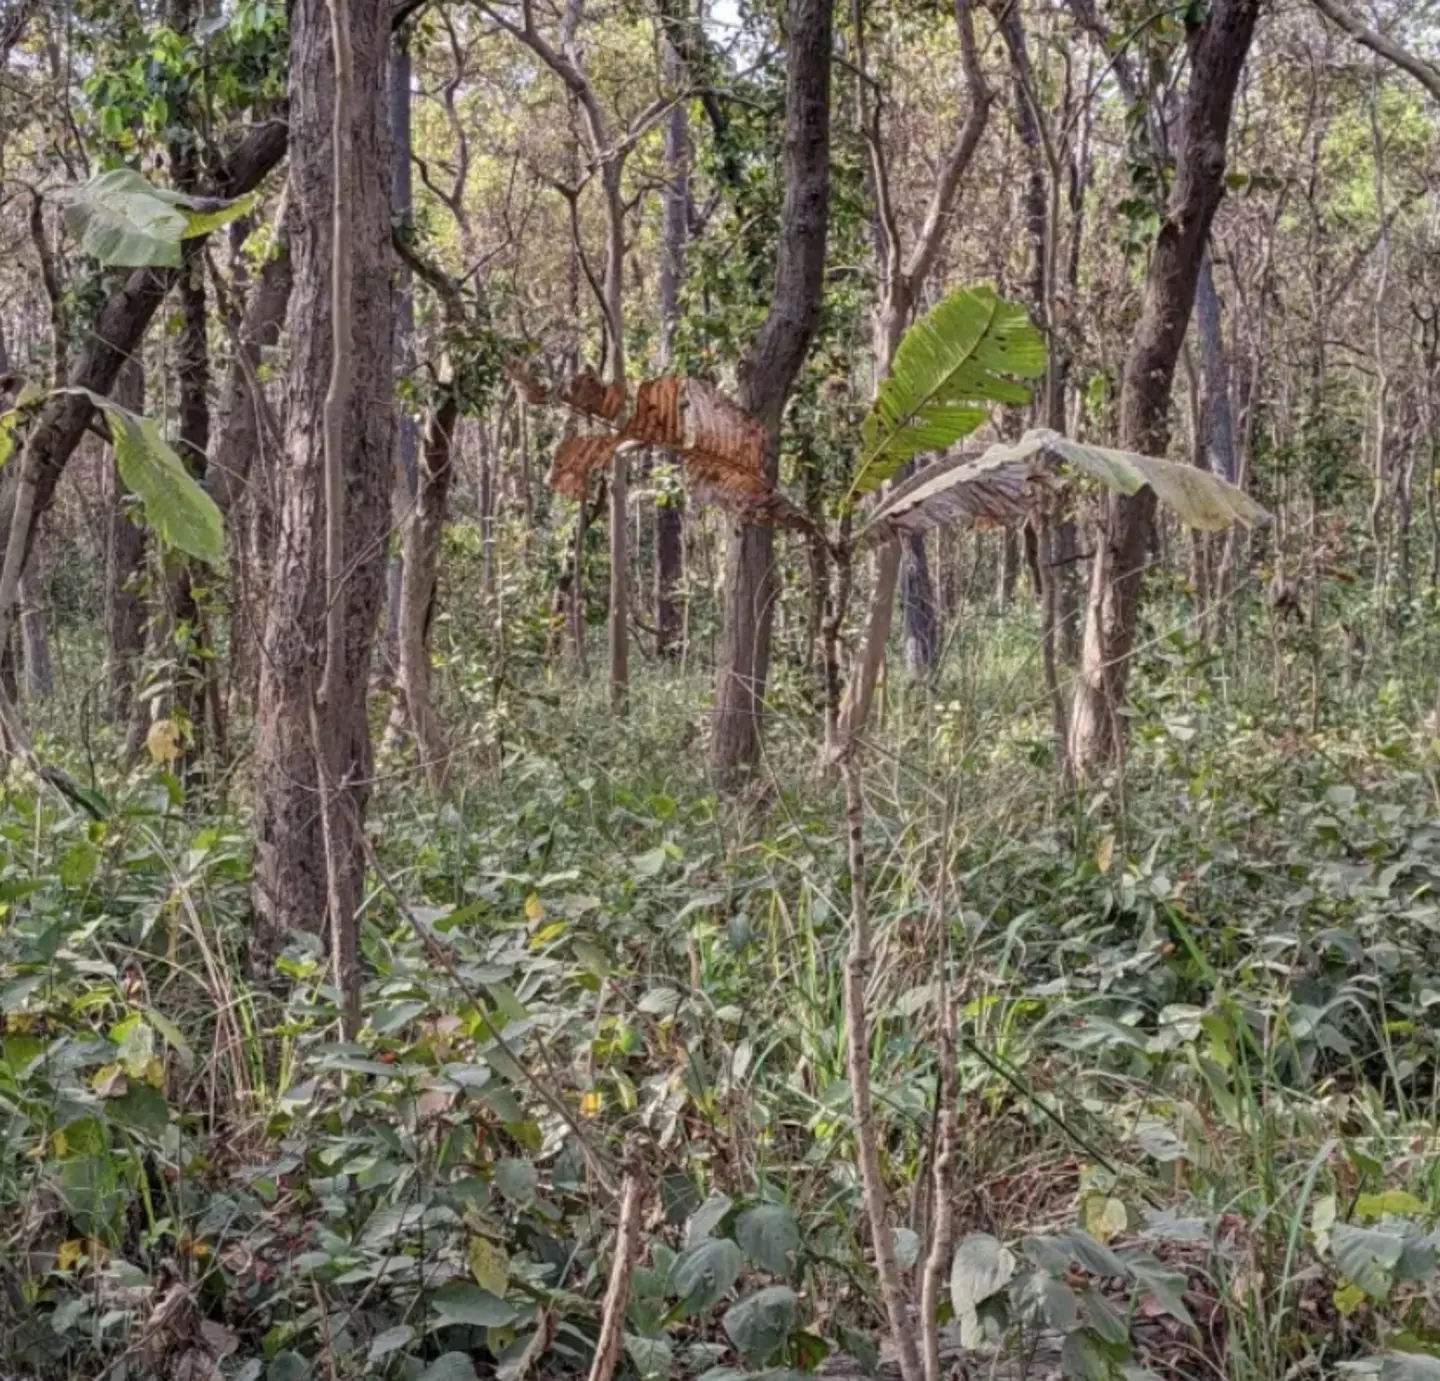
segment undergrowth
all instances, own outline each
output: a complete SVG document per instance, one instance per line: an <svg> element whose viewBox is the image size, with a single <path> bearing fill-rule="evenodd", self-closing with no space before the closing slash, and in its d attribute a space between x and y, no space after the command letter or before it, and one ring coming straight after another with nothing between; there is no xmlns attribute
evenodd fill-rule
<svg viewBox="0 0 1440 1381"><path fill-rule="evenodd" d="M620 1165L642 1168L650 1203L626 1324L625 1367L641 1381L873 1363L883 1344L855 1175L841 1008L847 878L838 800L814 762L815 706L803 674L780 669L766 771L738 800L720 800L702 778L703 691L669 671L640 679L625 732L615 734L593 689L537 673L495 684L453 651L442 675L453 714L467 716L475 766L444 804L423 794L402 761L383 762L371 829L379 863L363 913L366 1027L355 1044L336 1043L336 998L318 939L298 936L270 974L247 968L247 823L216 787L197 805L160 766L96 777L93 814L17 774L0 800L0 1357L25 1376L446 1377L579 1374L594 1351ZM958 1009L960 1081L957 1323L1031 1361L1082 1376L1421 1376L1440 1347L1436 1020L1440 997L1440 792L1422 679L1383 665L1311 714L1307 676L1316 649L1297 644L1280 664L1259 620L1239 653L1217 654L1171 633L1147 645L1127 769L1084 797L1057 793L1031 633L1016 622L978 623L933 694L891 689L886 737L867 754L877 959L870 985L873 1075L901 1264L916 1266L934 1132L936 1011L942 972ZM55 736L45 746L83 776L115 755Z"/></svg>

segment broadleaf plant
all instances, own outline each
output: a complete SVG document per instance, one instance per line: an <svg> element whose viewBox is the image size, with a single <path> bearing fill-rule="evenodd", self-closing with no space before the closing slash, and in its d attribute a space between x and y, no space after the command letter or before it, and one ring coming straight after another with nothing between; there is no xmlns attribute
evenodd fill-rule
<svg viewBox="0 0 1440 1381"><path fill-rule="evenodd" d="M984 424L994 404L1024 405L1031 400L1031 389L1022 381L1042 377L1046 368L1046 342L1020 305L999 298L992 288L982 286L954 291L910 328L897 349L889 375L881 385L861 429L862 452L850 489L853 496L874 490L919 453L948 449Z"/></svg>
<svg viewBox="0 0 1440 1381"><path fill-rule="evenodd" d="M123 167L101 172L82 185L65 193L66 219L82 250L103 265L114 267L179 267L183 240L213 232L244 214L255 204L255 194L228 202L194 196L155 186L134 169Z"/></svg>

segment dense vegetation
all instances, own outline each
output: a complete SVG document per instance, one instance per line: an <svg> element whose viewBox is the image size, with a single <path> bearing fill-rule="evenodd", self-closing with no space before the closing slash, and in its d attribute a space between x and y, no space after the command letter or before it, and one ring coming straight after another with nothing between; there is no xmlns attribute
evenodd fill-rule
<svg viewBox="0 0 1440 1381"><path fill-rule="evenodd" d="M753 1381L970 1378L1440 1378L1440 235L1437 14L1428 3L1222 0L1156 9L1115 0L631 3L10 0L0 25L0 1079L0 1376L48 1378Z"/></svg>

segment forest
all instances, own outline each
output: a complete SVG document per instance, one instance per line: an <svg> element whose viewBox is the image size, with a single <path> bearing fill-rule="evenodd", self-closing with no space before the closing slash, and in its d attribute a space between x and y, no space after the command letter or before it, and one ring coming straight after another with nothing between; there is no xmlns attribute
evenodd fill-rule
<svg viewBox="0 0 1440 1381"><path fill-rule="evenodd" d="M1411 0L0 0L0 1381L1307 1381L1440 1381L1440 2Z"/></svg>

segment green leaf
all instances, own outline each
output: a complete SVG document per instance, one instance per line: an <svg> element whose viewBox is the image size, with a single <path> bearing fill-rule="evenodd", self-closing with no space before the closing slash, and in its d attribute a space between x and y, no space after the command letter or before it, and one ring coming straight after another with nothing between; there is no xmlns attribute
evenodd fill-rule
<svg viewBox="0 0 1440 1381"><path fill-rule="evenodd" d="M793 1290L785 1286L772 1286L741 1299L726 1312L723 1321L724 1331L739 1351L749 1359L763 1365L782 1348L795 1325L798 1315L798 1299Z"/></svg>
<svg viewBox="0 0 1440 1381"><path fill-rule="evenodd" d="M969 1347L978 1346L983 1339L978 1316L979 1306L1004 1289L1014 1275L1017 1263L1013 1254L991 1234L975 1233L966 1237L957 1248L952 1262L951 1297L956 1317L960 1324L962 1345Z"/></svg>
<svg viewBox="0 0 1440 1381"><path fill-rule="evenodd" d="M509 1283L509 1260L506 1252L481 1236L472 1238L467 1251L467 1263L478 1285L489 1293L499 1296L503 1294Z"/></svg>
<svg viewBox="0 0 1440 1381"><path fill-rule="evenodd" d="M1030 401L1031 390L1017 380L1041 377L1046 369L1046 345L1021 306L1000 299L990 287L981 287L954 292L910 328L896 351L889 377L880 385L873 407L862 425L862 457L851 489L854 494L873 490L919 452L947 449L984 423L993 404L1022 405Z"/></svg>
<svg viewBox="0 0 1440 1381"><path fill-rule="evenodd" d="M713 1191L689 1218L686 1227L686 1245L691 1246L711 1236L733 1206L732 1198L722 1193Z"/></svg>
<svg viewBox="0 0 1440 1381"><path fill-rule="evenodd" d="M707 1238L688 1248L675 1259L670 1272L670 1285L683 1304L685 1314L701 1314L731 1290L739 1275L743 1262L740 1250L735 1243L727 1239Z"/></svg>
<svg viewBox="0 0 1440 1381"><path fill-rule="evenodd" d="M111 426L116 463L124 483L142 502L147 523L166 545L207 564L219 564L224 551L224 525L218 508L163 437L157 421L129 412L104 396L85 389L67 389L86 397L105 414Z"/></svg>
<svg viewBox="0 0 1440 1381"><path fill-rule="evenodd" d="M65 197L67 224L83 250L102 264L115 267L179 267L182 240L207 234L246 213L255 203L255 193L228 203L190 196L168 189L155 187L134 169L122 167L98 174L82 186L68 190Z"/></svg>
<svg viewBox="0 0 1440 1381"><path fill-rule="evenodd" d="M858 545L872 545L943 526L956 527L982 522L1005 525L1021 522L1031 511L1033 485L1051 483L1057 470L1066 466L1122 494L1132 494L1149 485L1159 501L1190 527L1214 531L1238 522L1248 528L1266 524L1270 515L1245 493L1220 477L1189 465L1074 442L1049 429L1034 429L1014 445L996 444L977 455L964 453L943 457L911 476L880 504L856 539Z"/></svg>
<svg viewBox="0 0 1440 1381"><path fill-rule="evenodd" d="M1425 1354L1392 1352L1383 1356L1378 1381L1440 1381L1440 1360Z"/></svg>
<svg viewBox="0 0 1440 1381"><path fill-rule="evenodd" d="M526 1207L535 1200L538 1184L538 1173L533 1165L523 1160L508 1158L501 1160L496 1166L494 1176L495 1185L506 1198L519 1207Z"/></svg>
<svg viewBox="0 0 1440 1381"><path fill-rule="evenodd" d="M793 1271L800 1244L799 1228L793 1213L785 1206L777 1204L762 1204L744 1211L737 1217L734 1236L747 1257L757 1265L774 1275L788 1275Z"/></svg>
<svg viewBox="0 0 1440 1381"><path fill-rule="evenodd" d="M516 1309L502 1299L472 1284L455 1281L444 1286L431 1297L442 1323L458 1323L481 1327L498 1327L513 1323L518 1316Z"/></svg>
<svg viewBox="0 0 1440 1381"><path fill-rule="evenodd" d="M266 1381L308 1381L312 1374L312 1366L309 1360L300 1354L290 1350L285 1350L276 1354L269 1363L265 1373Z"/></svg>
<svg viewBox="0 0 1440 1381"><path fill-rule="evenodd" d="M1332 1254L1343 1275L1373 1299L1382 1301L1388 1295L1392 1282L1392 1274L1400 1260L1405 1244L1401 1237L1380 1229L1359 1228L1349 1224L1337 1224L1332 1233Z"/></svg>
<svg viewBox="0 0 1440 1381"><path fill-rule="evenodd" d="M111 1119L155 1139L160 1137L170 1123L170 1110L163 1094L147 1084L132 1083L123 1096L106 1101L106 1112Z"/></svg>
<svg viewBox="0 0 1440 1381"><path fill-rule="evenodd" d="M421 1373L417 1381L476 1381L477 1374L473 1362L465 1352L453 1351L441 1355Z"/></svg>
<svg viewBox="0 0 1440 1381"><path fill-rule="evenodd" d="M627 1332L624 1336L625 1350L643 1381L668 1381L671 1371L673 1354L670 1343L664 1338L641 1337Z"/></svg>
<svg viewBox="0 0 1440 1381"><path fill-rule="evenodd" d="M1122 1381L1123 1375L1115 1345L1108 1344L1090 1329L1080 1329L1070 1333L1066 1338L1062 1350L1062 1366L1065 1376L1073 1381ZM1128 1346L1121 1354L1128 1352Z"/></svg>
<svg viewBox="0 0 1440 1381"><path fill-rule="evenodd" d="M371 1342L369 1352L369 1362L372 1366L390 1354L407 1346L416 1337L416 1330L410 1325L402 1324L386 1330L376 1336Z"/></svg>

